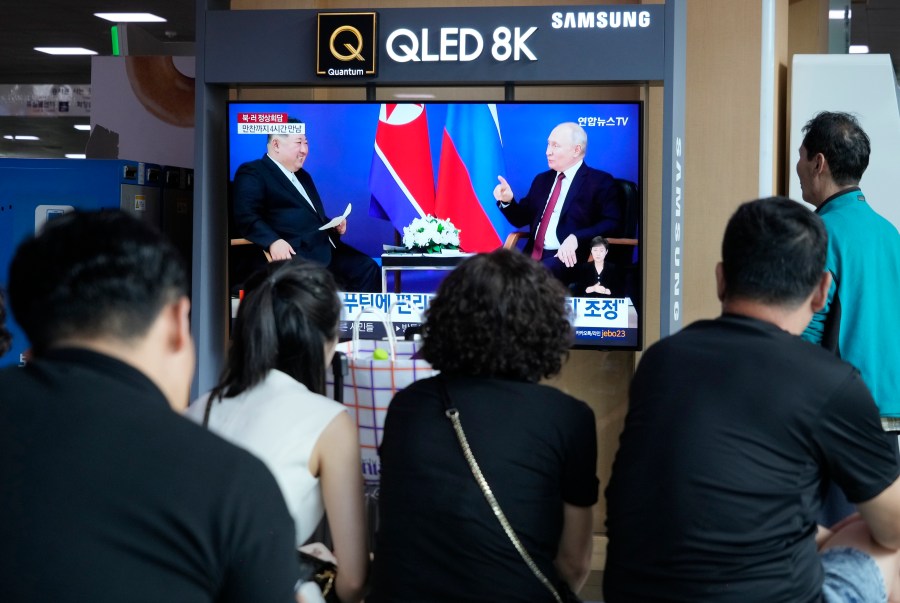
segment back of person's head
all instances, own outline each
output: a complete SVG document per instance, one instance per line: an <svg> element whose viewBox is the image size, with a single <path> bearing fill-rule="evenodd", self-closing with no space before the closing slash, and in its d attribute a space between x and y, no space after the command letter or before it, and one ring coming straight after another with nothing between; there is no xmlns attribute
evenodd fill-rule
<svg viewBox="0 0 900 603"><path fill-rule="evenodd" d="M825 265L827 246L827 233L820 217L795 201L782 197L772 197L742 204L728 222L722 244L722 272L725 287L724 298L750 300L787 308L795 307L808 297L822 278Z"/></svg>
<svg viewBox="0 0 900 603"><path fill-rule="evenodd" d="M130 341L145 335L164 307L186 295L188 288L186 273L179 253L155 230L127 214L117 211L70 213L50 221L37 236L22 243L17 250L10 267L9 285L10 309L30 342L33 351L37 356L57 343L73 338Z"/></svg>
<svg viewBox="0 0 900 603"><path fill-rule="evenodd" d="M534 382L558 373L573 339L565 288L542 266L520 252L500 248L492 253L476 255L460 264L441 284L427 311L423 332L423 355L436 368L449 374L494 377Z"/></svg>
<svg viewBox="0 0 900 603"><path fill-rule="evenodd" d="M870 149L870 141L855 117L847 113L839 112L821 112L806 123L802 130L805 136L802 144L807 153L807 160L821 152L828 164L832 177L837 185L858 185L869 163Z"/></svg>
<svg viewBox="0 0 900 603"><path fill-rule="evenodd" d="M6 328L6 313L5 300L2 291L0 291L0 356L4 355L11 347L11 335Z"/></svg>
<svg viewBox="0 0 900 603"><path fill-rule="evenodd" d="M211 392L211 399L235 396L263 381L270 370L277 369L289 375L312 391L325 394L325 347L337 339L341 305L334 279L324 267L314 263L296 259L288 262L276 262L269 264L249 278L245 285L245 295L239 307L234 326L232 342L223 376L219 383Z"/></svg>

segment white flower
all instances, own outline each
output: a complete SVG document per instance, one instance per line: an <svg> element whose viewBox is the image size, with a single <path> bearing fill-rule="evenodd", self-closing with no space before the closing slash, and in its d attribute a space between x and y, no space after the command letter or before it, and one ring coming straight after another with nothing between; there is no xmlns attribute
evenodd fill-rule
<svg viewBox="0 0 900 603"><path fill-rule="evenodd" d="M403 228L402 242L406 248L431 248L436 247L445 248L450 247L459 248L459 231L449 220L441 219L429 215L422 218L415 218L408 226Z"/></svg>

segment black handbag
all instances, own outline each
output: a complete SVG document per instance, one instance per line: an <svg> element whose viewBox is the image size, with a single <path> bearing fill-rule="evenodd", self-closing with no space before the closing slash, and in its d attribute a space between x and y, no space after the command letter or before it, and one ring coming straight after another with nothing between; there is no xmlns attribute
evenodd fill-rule
<svg viewBox="0 0 900 603"><path fill-rule="evenodd" d="M304 582L315 582L319 587L322 592L323 596L328 603L339 603L334 585L337 574L337 566L332 562L320 559L312 555L298 550L297 552L300 569L300 579Z"/></svg>

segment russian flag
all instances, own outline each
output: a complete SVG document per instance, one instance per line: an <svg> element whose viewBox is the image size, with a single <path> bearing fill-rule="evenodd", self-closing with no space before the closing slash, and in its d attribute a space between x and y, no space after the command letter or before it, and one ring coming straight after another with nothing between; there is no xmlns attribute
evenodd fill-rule
<svg viewBox="0 0 900 603"><path fill-rule="evenodd" d="M375 139L369 182L371 196L369 215L390 221L399 232L413 220L435 212L434 179L425 106L421 104L382 104Z"/></svg>
<svg viewBox="0 0 900 603"><path fill-rule="evenodd" d="M498 182L497 175L506 175L499 124L495 104L460 104L449 105L442 142L435 207L436 216L448 219L460 230L461 248L468 252L483 252L499 248L513 229L497 207L493 192Z"/></svg>

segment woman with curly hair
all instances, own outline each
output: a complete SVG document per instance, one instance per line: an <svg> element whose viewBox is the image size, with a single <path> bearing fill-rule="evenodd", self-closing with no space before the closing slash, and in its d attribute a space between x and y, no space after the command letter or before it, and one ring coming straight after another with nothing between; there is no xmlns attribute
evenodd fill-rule
<svg viewBox="0 0 900 603"><path fill-rule="evenodd" d="M422 353L442 374L417 382L396 395L388 410L380 453L382 463L379 529L376 539L373 590L366 603L396 602L487 601L553 602L557 597L529 566L499 522L464 453L447 409L455 409L472 453L508 522L529 557L557 593L581 588L591 565L592 507L598 500L595 421L592 410L584 403L538 381L558 373L573 339L564 288L539 264L520 253L503 249L466 260L443 281L427 312Z"/></svg>

